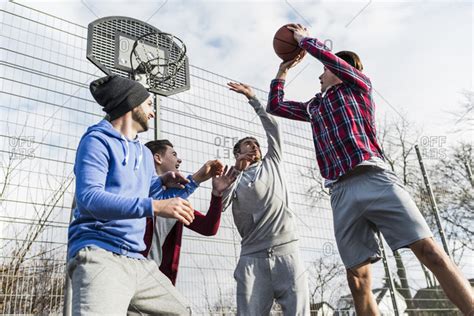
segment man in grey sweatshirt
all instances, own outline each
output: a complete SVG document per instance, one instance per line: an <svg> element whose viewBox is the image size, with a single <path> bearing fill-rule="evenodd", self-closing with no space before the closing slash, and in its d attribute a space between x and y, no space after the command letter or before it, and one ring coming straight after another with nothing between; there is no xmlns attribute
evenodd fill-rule
<svg viewBox="0 0 474 316"><path fill-rule="evenodd" d="M234 273L237 284L237 314L249 316L256 315L269 315L274 299L280 304L285 315L309 315L309 301L307 279L304 267L300 259L295 228L294 216L289 206L288 194L281 167L282 153L280 131L276 120L266 112L249 86L244 84L228 82L231 91L245 95L261 120L267 136L268 150L263 159L258 141L252 137L245 137L235 144L233 152L236 160L235 167L240 173L236 181L224 194L224 211L232 202L232 211L235 224L242 238L240 258Z"/></svg>

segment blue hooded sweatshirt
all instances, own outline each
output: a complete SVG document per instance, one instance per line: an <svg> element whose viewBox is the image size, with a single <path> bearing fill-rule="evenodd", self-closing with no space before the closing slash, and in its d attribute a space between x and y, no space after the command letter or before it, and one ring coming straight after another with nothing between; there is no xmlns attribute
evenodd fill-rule
<svg viewBox="0 0 474 316"><path fill-rule="evenodd" d="M130 257L141 259L145 258L139 253L145 249L144 237L146 222L146 217L154 217L152 199L164 199L176 196L187 198L198 186L189 175L190 183L183 189L163 189L161 178L157 176L151 151L136 139L130 141L114 129L110 122L103 120L97 124L90 127L81 139L78 148L74 168L76 179L76 205L74 209L74 218L69 227L68 236L68 261L81 249L87 246L93 246Z"/></svg>

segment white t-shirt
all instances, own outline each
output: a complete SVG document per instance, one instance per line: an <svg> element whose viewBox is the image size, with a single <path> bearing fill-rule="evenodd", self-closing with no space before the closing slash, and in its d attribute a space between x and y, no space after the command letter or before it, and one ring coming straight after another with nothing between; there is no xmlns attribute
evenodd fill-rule
<svg viewBox="0 0 474 316"><path fill-rule="evenodd" d="M367 160L364 161L355 166L354 169L360 166L375 166L379 167L383 169L389 169L389 167L385 161L378 157L374 156L373 156ZM331 180L327 179L325 179L324 183L324 187L328 188L330 187L340 179Z"/></svg>

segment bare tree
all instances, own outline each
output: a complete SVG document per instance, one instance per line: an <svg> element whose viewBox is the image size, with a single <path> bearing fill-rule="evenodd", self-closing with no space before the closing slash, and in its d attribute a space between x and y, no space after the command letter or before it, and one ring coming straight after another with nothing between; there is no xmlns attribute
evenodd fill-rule
<svg viewBox="0 0 474 316"><path fill-rule="evenodd" d="M411 122L402 113L402 117L398 118L394 120L390 120L385 117L384 122L379 130L379 139L385 158L391 169L399 175L404 185L411 193L419 196L419 190L421 187L421 179L415 162L412 158L414 150L414 144L422 132L416 130ZM405 298L409 309L413 309L412 295L404 262L399 251L394 251L393 253L396 265L396 271L398 278L395 283L397 291ZM432 283L433 277L429 271L421 264L428 286Z"/></svg>
<svg viewBox="0 0 474 316"><path fill-rule="evenodd" d="M449 242L450 250L454 261L459 265L466 251L474 251L474 245L473 215L474 203L474 189L472 181L472 175L470 171L474 165L473 149L472 144L461 143L452 148L452 153L439 161L435 167L436 171L430 173L433 190L437 200L440 212L440 216L443 221L446 237Z"/></svg>
<svg viewBox="0 0 474 316"><path fill-rule="evenodd" d="M2 297L0 300L0 310L6 314L27 314L31 313L36 315L55 314L59 312L62 304L63 290L63 277L64 265L59 252L52 252L49 250L41 250L38 255L28 258L21 267L14 266L2 265L2 274L8 278L2 278Z"/></svg>
<svg viewBox="0 0 474 316"><path fill-rule="evenodd" d="M333 256L328 257L321 257L310 265L308 271L308 275L310 286L310 301L313 305L319 302L327 302L334 306L341 294L332 290L337 289L344 285L345 285L345 269L342 263Z"/></svg>
<svg viewBox="0 0 474 316"><path fill-rule="evenodd" d="M225 316L235 315L236 311L235 301L234 297L235 297L235 290L228 290L227 292L223 293L220 287L219 288L218 299L209 307L209 311L210 315L214 315Z"/></svg>
<svg viewBox="0 0 474 316"><path fill-rule="evenodd" d="M461 133L472 132L474 129L474 91L470 90L465 90L461 92L463 99L460 104L460 109L454 112L451 112L454 118L454 133Z"/></svg>
<svg viewBox="0 0 474 316"><path fill-rule="evenodd" d="M62 297L58 300L52 300L51 292L47 292L49 282L53 282L52 272L57 273L60 266L61 279L53 281L62 283L63 279L64 263L60 260L52 260L44 255L50 251L42 247L34 249L48 225L54 210L57 208L74 179L71 171L58 181L47 169L42 173L46 175L46 184L38 183L37 177L33 172L40 174L43 168L34 164L34 153L39 147L42 142L34 142L33 137L25 137L21 134L15 137L11 136L10 147L7 160L2 162L1 171L0 206L5 210L4 214L8 214L7 210L16 202L8 200L10 193L14 192L26 181L34 179L39 187L27 191L29 201L25 201L33 208L31 214L23 221L25 225L12 225L11 239L3 244L1 249L5 255L0 263L1 286L0 310L5 313L43 313L52 312L62 301ZM32 199L31 190L36 190L40 193L48 193L41 202ZM28 299L23 299L16 296L26 288ZM27 171L25 180L19 177ZM17 219L11 219L12 223L16 224Z"/></svg>
<svg viewBox="0 0 474 316"><path fill-rule="evenodd" d="M310 197L311 201L314 203L318 203L322 200L328 200L330 195L328 190L324 185L324 180L320 174L319 169L315 168L307 168L309 169L299 171L301 177L305 178L310 180L311 185L308 186L306 190L306 195Z"/></svg>

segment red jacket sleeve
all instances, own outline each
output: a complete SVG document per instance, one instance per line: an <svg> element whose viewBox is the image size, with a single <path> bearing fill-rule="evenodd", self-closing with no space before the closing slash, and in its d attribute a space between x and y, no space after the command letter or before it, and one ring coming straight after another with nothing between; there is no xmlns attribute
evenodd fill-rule
<svg viewBox="0 0 474 316"><path fill-rule="evenodd" d="M186 227L200 234L207 236L211 236L216 234L219 228L222 211L222 197L219 197L212 195L209 209L206 215L203 214L195 210L194 212L195 218L193 222L190 225Z"/></svg>
<svg viewBox="0 0 474 316"><path fill-rule="evenodd" d="M370 79L357 69L353 67L345 61L334 54L323 43L316 39L310 38L304 38L299 42L300 47L306 50L310 54L322 62L326 68L327 68L341 80L358 88L366 92L370 91L372 87Z"/></svg>

